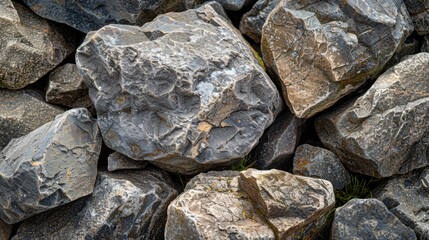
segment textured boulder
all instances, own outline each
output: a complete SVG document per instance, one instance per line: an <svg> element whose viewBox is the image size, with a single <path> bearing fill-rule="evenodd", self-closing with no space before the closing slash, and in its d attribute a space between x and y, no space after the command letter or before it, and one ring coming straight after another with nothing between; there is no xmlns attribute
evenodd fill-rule
<svg viewBox="0 0 429 240"><path fill-rule="evenodd" d="M269 169L283 166L284 165L288 165L288 161L292 162L292 158L300 139L301 134L303 130L305 121L296 117L288 111L281 114L264 134L258 144L252 152L252 158L256 160L254 167L260 169Z"/></svg>
<svg viewBox="0 0 429 240"><path fill-rule="evenodd" d="M382 202L376 199L352 199L343 206L336 209L331 229L331 235L330 239L334 240L353 239L405 239L410 240L417 239L413 230L407 227L396 218L386 207Z"/></svg>
<svg viewBox="0 0 429 240"><path fill-rule="evenodd" d="M255 1L253 0L205 0L206 2L211 1L215 1L219 3L223 6L224 9L232 11L238 11L242 9L244 7L253 3Z"/></svg>
<svg viewBox="0 0 429 240"><path fill-rule="evenodd" d="M244 14L240 22L239 28L241 32L249 37L257 43L261 43L261 34L263 26L269 14L281 0L260 0L255 3L250 11Z"/></svg>
<svg viewBox="0 0 429 240"><path fill-rule="evenodd" d="M350 176L349 174L342 164L340 159L336 155L330 151L322 148L306 144L299 146L296 150L293 162L293 173L299 175L311 177L324 179L330 181L335 189L341 189L350 182Z"/></svg>
<svg viewBox="0 0 429 240"><path fill-rule="evenodd" d="M27 90L12 91L4 89L0 89L0 151L9 143L11 139L20 137L32 131L46 123L51 121L59 114L65 112L62 109L49 104L45 103L42 96L35 91Z"/></svg>
<svg viewBox="0 0 429 240"><path fill-rule="evenodd" d="M372 195L383 202L389 210L392 213L403 223L407 226L413 229L419 239L429 239L429 224L428 220L429 216L429 194L428 196L429 187L428 183L429 177L429 172L428 168L423 170L416 170L405 175L399 175L391 178L374 191Z"/></svg>
<svg viewBox="0 0 429 240"><path fill-rule="evenodd" d="M163 239L164 229L168 204L176 197L178 193L168 174L152 168L140 171L124 171L116 173L108 173L100 172L93 193L88 197L39 215L24 221L19 228L14 240L35 239L104 239L108 240L125 239Z"/></svg>
<svg viewBox="0 0 429 240"><path fill-rule="evenodd" d="M328 181L297 176L279 170L263 171L251 169L239 173L230 171L202 173L196 176L188 183L184 192L169 205L168 216L165 232L165 239L285 239L294 239L300 236L306 239L312 239L323 224L326 215L333 206L335 202L332 185Z"/></svg>
<svg viewBox="0 0 429 240"><path fill-rule="evenodd" d="M278 75L282 88L283 96L292 112L300 118L308 118L331 106L342 97L358 88L369 78L373 77L382 71L384 66L407 37L413 30L412 23L405 6L401 0L388 0L380 2L376 0L346 1L285 0L278 4L268 17L263 29L261 46L264 61L269 69Z"/></svg>
<svg viewBox="0 0 429 240"><path fill-rule="evenodd" d="M108 156L108 171L113 171L127 169L142 169L147 165L147 161L138 161L131 159L124 155L117 152L114 152Z"/></svg>
<svg viewBox="0 0 429 240"><path fill-rule="evenodd" d="M85 108L70 110L56 117L54 121L48 123L20 138L14 139L4 148L0 157L0 192L5 193L0 195L0 218L9 223L16 223L31 216L75 200L92 193L97 173L97 163L101 145L101 137L95 120L90 117L89 113Z"/></svg>
<svg viewBox="0 0 429 240"><path fill-rule="evenodd" d="M69 1L39 0L23 0L34 12L43 17L57 22L64 23L83 32L87 32L97 30L106 25L117 23L131 25L141 25L151 20L158 15L162 13L181 11L195 6L196 2L192 0L160 0L156 1L148 0L131 1L113 0Z"/></svg>
<svg viewBox="0 0 429 240"><path fill-rule="evenodd" d="M429 78L429 53L421 53L416 55L409 56L400 63L382 74L365 94L353 101L346 104L331 112L324 114L315 120L315 124L318 135L325 146L339 156L347 169L366 175L381 177L387 177L398 173L402 174L421 167L428 165L428 158L427 154L429 143Z"/></svg>
<svg viewBox="0 0 429 240"><path fill-rule="evenodd" d="M416 31L419 35L424 35L429 34L429 2L426 0L404 0L404 4L405 3L410 14Z"/></svg>
<svg viewBox="0 0 429 240"><path fill-rule="evenodd" d="M240 34L226 19L220 4L213 2L196 9L178 13L170 13L158 16L155 20L141 27L120 25L111 25L89 34L84 42L77 50L76 61L89 87L89 93L97 111L99 125L106 145L116 151L136 160L147 160L169 171L192 174L217 165L226 165L246 155L257 143L265 128L270 125L282 106L280 96L276 88L253 55L253 51Z"/></svg>
<svg viewBox="0 0 429 240"><path fill-rule="evenodd" d="M0 38L0 88L18 89L22 88L36 81L55 67L69 55L74 49L74 44L60 32L58 27L41 18L26 8L17 3L13 3L9 0L0 0L0 27L1 31Z"/></svg>
<svg viewBox="0 0 429 240"><path fill-rule="evenodd" d="M12 225L7 224L1 220L0 221L0 240L9 240L11 236L12 230Z"/></svg>
<svg viewBox="0 0 429 240"><path fill-rule="evenodd" d="M49 82L48 87L46 93L46 101L50 103L61 105L72 108L81 107L89 108L92 104L88 94L88 89L85 84L82 77L81 77L75 64L66 64L55 69L49 76Z"/></svg>

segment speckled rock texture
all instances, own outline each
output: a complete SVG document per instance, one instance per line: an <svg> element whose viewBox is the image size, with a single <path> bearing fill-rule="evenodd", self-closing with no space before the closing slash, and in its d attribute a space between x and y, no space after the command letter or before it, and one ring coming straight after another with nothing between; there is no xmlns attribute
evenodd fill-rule
<svg viewBox="0 0 429 240"><path fill-rule="evenodd" d="M169 205L168 216L165 232L165 239L169 240L176 239L294 239L298 238L311 239L318 231L325 221L325 216L334 205L335 201L332 185L328 181L297 176L279 170L261 171L254 169L250 169L240 173L231 171L213 172L199 174L188 183L184 192Z"/></svg>
<svg viewBox="0 0 429 240"><path fill-rule="evenodd" d="M374 199L352 199L343 206L336 209L331 229L331 240L356 239L398 239L417 240L416 236L413 230L407 227L392 214L381 201Z"/></svg>
<svg viewBox="0 0 429 240"><path fill-rule="evenodd" d="M74 49L74 43L60 32L60 28L41 18L26 8L9 0L0 0L0 27L1 31L0 38L0 88L18 89L22 88L36 81L55 67L69 55Z"/></svg>
<svg viewBox="0 0 429 240"><path fill-rule="evenodd" d="M270 79L254 56L254 52L241 35L226 18L220 4L213 2L204 5L200 8L179 13L170 13L158 16L155 20L141 27L121 25L111 25L89 34L83 44L78 48L76 58L77 65L84 77L87 84L98 115L98 123L107 146L133 159L146 160L169 171L187 174L192 174L219 165L227 165L248 154L281 109L281 97Z"/></svg>
<svg viewBox="0 0 429 240"><path fill-rule="evenodd" d="M292 165L292 158L296 148L298 145L302 132L304 129L305 120L296 117L287 111L277 117L275 121L265 133L260 140L260 141L251 154L252 158L256 160L254 167L260 169L268 169L280 167L287 165Z"/></svg>
<svg viewBox="0 0 429 240"><path fill-rule="evenodd" d="M426 0L404 0L404 4L405 3L413 21L414 27L416 32L420 35L425 35L429 34L429 2Z"/></svg>
<svg viewBox="0 0 429 240"><path fill-rule="evenodd" d="M70 1L40 0L23 0L34 12L43 17L57 22L64 23L83 32L95 31L106 25L113 24L142 25L156 17L159 14L170 12L182 11L186 9L194 7L198 1L190 0L142 0L134 1L112 0Z"/></svg>
<svg viewBox="0 0 429 240"><path fill-rule="evenodd" d="M9 240L11 236L12 230L12 225L7 224L1 220L0 221L0 240Z"/></svg>
<svg viewBox="0 0 429 240"><path fill-rule="evenodd" d="M420 53L416 55L409 56L400 63L382 74L365 94L335 110L325 114L316 119L315 124L318 135L325 146L340 157L346 168L352 171L367 175L378 177L387 177L398 173L403 174L415 169L428 165L429 127L429 53Z"/></svg>
<svg viewBox="0 0 429 240"><path fill-rule="evenodd" d="M340 160L335 154L328 150L318 147L313 146L306 144L304 144L299 146L296 150L293 161L293 173L299 175L311 177L324 179L330 181L335 189L341 189L347 185L350 181L350 175L344 167Z"/></svg>
<svg viewBox="0 0 429 240"><path fill-rule="evenodd" d="M265 22L268 16L275 7L281 0L258 0L253 6L251 10L244 14L240 22L239 28L242 33L250 38L257 43L261 42L262 29Z"/></svg>
<svg viewBox="0 0 429 240"><path fill-rule="evenodd" d="M147 165L147 161L138 161L131 159L124 155L117 152L114 152L108 156L108 171L114 171L128 169L143 169Z"/></svg>
<svg viewBox="0 0 429 240"><path fill-rule="evenodd" d="M61 105L72 108L83 107L87 108L93 105L91 101L88 94L88 89L85 84L83 79L80 75L78 70L75 64L68 63L57 68L49 74L49 82L45 97L46 102L54 104Z"/></svg>
<svg viewBox="0 0 429 240"><path fill-rule="evenodd" d="M391 178L385 182L374 191L372 195L383 202L389 210L392 213L403 223L407 226L413 229L419 239L429 239L429 222L427 221L429 214L428 205L429 207L429 198L428 194L429 188L429 169L419 169L404 175L398 175Z"/></svg>
<svg viewBox="0 0 429 240"><path fill-rule="evenodd" d="M9 143L12 138L17 138L29 133L44 124L51 121L59 114L63 113L65 111L60 108L44 102L43 97L37 92L30 90L21 90L15 91L3 89L0 89L0 151Z"/></svg>
<svg viewBox="0 0 429 240"><path fill-rule="evenodd" d="M225 10L235 11L239 11L240 10L244 7L249 5L255 2L255 0L211 0L221 4ZM209 2L209 0L205 0L205 2Z"/></svg>
<svg viewBox="0 0 429 240"><path fill-rule="evenodd" d="M0 192L5 193L0 195L0 218L9 224L16 223L31 216L75 200L92 193L97 173L97 162L101 147L101 137L96 122L84 108L70 110L56 117L54 121L48 123L20 138L14 139L4 148L0 155Z"/></svg>
<svg viewBox="0 0 429 240"><path fill-rule="evenodd" d="M386 0L381 2L376 0L346 1L321 0L284 0L276 6L268 17L263 29L261 45L262 54L267 67L279 77L282 88L283 96L290 109L297 117L306 118L313 116L331 106L341 98L359 87L368 79L375 76L382 71L384 66L407 37L413 30L412 23L404 3L400 0Z"/></svg>
<svg viewBox="0 0 429 240"><path fill-rule="evenodd" d="M93 193L88 197L39 215L24 221L13 240L42 239L101 239L105 240L132 239L150 240L155 239L163 239L165 221L168 204L178 195L178 191L167 174L152 168L139 171L124 171L112 173L100 172Z"/></svg>

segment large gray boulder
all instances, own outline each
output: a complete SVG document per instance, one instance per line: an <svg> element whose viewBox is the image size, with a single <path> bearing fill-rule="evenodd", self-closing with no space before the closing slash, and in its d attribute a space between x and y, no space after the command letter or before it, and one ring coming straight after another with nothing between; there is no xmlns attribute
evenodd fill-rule
<svg viewBox="0 0 429 240"><path fill-rule="evenodd" d="M107 146L133 159L150 161L154 164L170 171L188 174L196 173L213 166L230 164L250 152L282 107L280 96L275 87L254 56L253 50L226 18L221 6L217 3L213 2L196 9L178 13L170 13L158 16L155 20L141 27L120 25L111 25L90 33L77 51L76 61L89 87L89 93L97 111L98 123Z"/></svg>
<svg viewBox="0 0 429 240"><path fill-rule="evenodd" d="M101 147L101 137L96 122L85 108L70 110L56 117L54 121L48 123L21 138L13 139L0 154L0 192L5 193L0 195L0 218L9 224L16 223L31 216L75 200L92 193L97 173L97 162Z"/></svg>
<svg viewBox="0 0 429 240"><path fill-rule="evenodd" d="M1 220L0 221L0 240L9 240L11 236L12 230L12 225L7 224Z"/></svg>
<svg viewBox="0 0 429 240"><path fill-rule="evenodd" d="M66 24L83 32L95 31L106 25L115 23L131 25L141 25L151 20L160 14L170 12L182 11L186 9L194 7L198 1L190 0L159 0L155 1L151 0L127 1L119 0L102 0L80 1L66 1L44 0L23 0L34 12L43 17L58 22Z"/></svg>
<svg viewBox="0 0 429 240"><path fill-rule="evenodd" d="M253 6L251 10L243 15L239 25L240 31L245 35L249 37L257 43L261 42L262 29L265 22L271 12L274 8L281 0L258 0Z"/></svg>
<svg viewBox="0 0 429 240"><path fill-rule="evenodd" d="M88 197L50 211L38 215L23 222L20 226L14 240L39 239L101 239L105 240L128 239L139 239L144 240L163 239L164 229L168 204L179 194L167 173L152 168L140 171L124 171L116 173L100 172L93 193Z"/></svg>
<svg viewBox="0 0 429 240"><path fill-rule="evenodd" d="M422 53L410 56L397 65L391 68L381 75L366 93L354 101L348 103L331 112L324 114L315 120L315 124L318 135L325 146L338 155L349 170L363 174L378 177L387 177L398 173L402 174L421 167L428 165L429 128L429 53Z"/></svg>
<svg viewBox="0 0 429 240"><path fill-rule="evenodd" d="M147 165L147 161L138 161L131 159L124 155L117 152L114 152L108 156L108 171L114 171L128 169L142 169Z"/></svg>
<svg viewBox="0 0 429 240"><path fill-rule="evenodd" d="M34 91L30 90L23 90L15 91L3 89L0 89L0 152L13 138L17 138L29 133L44 124L53 120L58 115L64 112L64 110L58 107L46 103L41 95Z"/></svg>
<svg viewBox="0 0 429 240"><path fill-rule="evenodd" d="M414 231L406 226L390 212L382 202L376 199L353 199L344 205L336 209L331 229L331 233L330 240L357 239L364 239L368 240L373 239L398 239L415 240L417 239Z"/></svg>
<svg viewBox="0 0 429 240"><path fill-rule="evenodd" d="M20 5L9 0L0 0L0 27L1 31L0 38L0 88L18 89L22 88L36 81L55 67L67 57L74 49L74 43L67 37L60 32L60 28L39 17L28 9Z"/></svg>
<svg viewBox="0 0 429 240"><path fill-rule="evenodd" d="M366 80L377 75L399 47L413 30L412 24L406 8L402 0L387 0L383 1L373 0L347 1L327 0L284 0L276 6L269 15L263 28L261 47L263 57L267 67L279 77L282 88L284 98L290 109L297 117L306 118L313 116L331 106L341 98L360 87Z"/></svg>
<svg viewBox="0 0 429 240"><path fill-rule="evenodd" d="M429 34L429 2L426 0L404 0L404 4L405 3L413 21L414 27L416 31L419 35L424 35Z"/></svg>

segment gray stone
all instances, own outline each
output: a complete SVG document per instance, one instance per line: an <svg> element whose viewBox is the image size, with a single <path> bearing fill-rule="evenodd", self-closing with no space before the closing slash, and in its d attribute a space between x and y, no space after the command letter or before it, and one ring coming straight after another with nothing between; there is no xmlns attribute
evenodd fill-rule
<svg viewBox="0 0 429 240"><path fill-rule="evenodd" d="M429 53L421 53L416 55L409 56L400 63L382 74L365 94L331 112L322 115L316 119L315 126L320 139L326 147L339 156L347 169L366 175L378 177L387 177L398 173L402 174L421 167L428 165L429 128L429 75Z"/></svg>
<svg viewBox="0 0 429 240"><path fill-rule="evenodd" d="M0 88L18 89L22 88L36 81L55 67L67 57L74 49L74 44L64 35L60 31L59 27L41 18L26 8L17 3L12 2L9 0L0 0L0 27L1 31L0 38Z"/></svg>
<svg viewBox="0 0 429 240"><path fill-rule="evenodd" d="M97 111L98 123L107 146L135 160L146 160L169 171L191 174L219 165L227 165L248 154L281 109L282 103L277 89L254 56L254 52L238 31L227 20L220 4L213 2L199 8L179 13L170 13L158 16L155 20L141 27L120 25L111 25L89 34L77 51L76 61L89 87L89 93Z"/></svg>
<svg viewBox="0 0 429 240"><path fill-rule="evenodd" d="M419 240L420 239L429 239L429 212L428 208L429 204L429 199L428 190L424 183L428 179L429 169L425 169L423 170L419 169L404 175L398 175L391 178L374 190L372 195L383 202L389 210L392 213L404 224L414 230Z"/></svg>
<svg viewBox="0 0 429 240"><path fill-rule="evenodd" d="M11 236L12 230L12 225L7 224L1 220L0 221L0 240L9 240Z"/></svg>
<svg viewBox="0 0 429 240"><path fill-rule="evenodd" d="M151 168L140 171L124 171L113 173L100 172L93 193L88 197L39 215L24 221L19 228L14 240L35 239L101 239L105 240L128 239L163 239L164 229L168 204L178 195L178 191L168 175L164 172Z"/></svg>
<svg viewBox="0 0 429 240"><path fill-rule="evenodd" d="M407 227L396 218L386 207L382 202L376 199L352 199L343 206L336 209L331 230L331 240L356 239L374 240L379 239L402 239L410 240L417 239L413 230Z"/></svg>
<svg viewBox="0 0 429 240"><path fill-rule="evenodd" d="M68 63L62 66L56 68L49 76L49 82L45 98L46 98L46 102L61 105L72 108L83 107L87 108L92 106L92 103L89 97L88 93L88 89L85 84L83 79L80 75L78 70L75 64Z"/></svg>
<svg viewBox="0 0 429 240"><path fill-rule="evenodd" d="M421 51L424 52L429 52L429 35L426 35L424 38Z"/></svg>
<svg viewBox="0 0 429 240"><path fill-rule="evenodd" d="M227 10L234 11L238 11L242 9L242 8L251 4L254 3L254 0L205 0L206 2L210 1L214 1L220 3L226 11Z"/></svg>
<svg viewBox="0 0 429 240"><path fill-rule="evenodd" d="M42 96L35 91L27 90L12 91L4 89L0 89L0 151L9 143L12 138L17 138L29 133L39 127L48 122L53 120L57 115L65 112L61 108L45 103Z"/></svg>
<svg viewBox="0 0 429 240"><path fill-rule="evenodd" d="M124 155L117 152L114 152L108 156L108 171L114 171L126 169L142 169L147 165L147 161L138 161L131 159Z"/></svg>
<svg viewBox="0 0 429 240"><path fill-rule="evenodd" d="M288 164L289 161L292 162L292 158L300 139L301 134L304 128L305 120L297 118L288 111L281 114L264 134L258 144L252 152L252 158L256 160L254 167L260 169L269 169L283 166Z"/></svg>
<svg viewBox="0 0 429 240"><path fill-rule="evenodd" d="M72 201L92 193L97 173L97 162L101 147L101 137L96 122L85 108L70 110L56 117L54 121L47 123L23 137L13 140L4 148L0 157L0 192L8 194L0 194L0 218L9 224L16 223L34 215Z"/></svg>
<svg viewBox="0 0 429 240"><path fill-rule="evenodd" d="M426 0L404 0L404 4L405 3L413 21L414 27L416 32L420 35L425 35L429 34L429 2Z"/></svg>
<svg viewBox="0 0 429 240"><path fill-rule="evenodd" d="M182 11L186 9L194 7L198 1L190 0L160 0L156 1L150 0L126 1L120 0L102 0L80 1L66 1L44 0L23 0L34 12L43 17L58 22L66 24L85 33L97 30L106 25L113 24L142 25L147 22L150 21L158 15L164 13Z"/></svg>
<svg viewBox="0 0 429 240"><path fill-rule="evenodd" d="M280 1L281 0L258 0L253 6L251 10L243 15L242 19L241 19L239 27L241 32L249 37L257 43L261 43L262 28L269 14Z"/></svg>
<svg viewBox="0 0 429 240"><path fill-rule="evenodd" d="M421 52L422 51L421 46L422 45L420 41L412 35L407 38L407 39L397 50L396 52L388 62L385 67L386 70L391 67L397 64L405 57L409 55L413 55Z"/></svg>
<svg viewBox="0 0 429 240"><path fill-rule="evenodd" d="M279 77L284 99L293 113L299 118L309 118L335 104L339 99L360 87L366 80L377 75L382 71L384 66L413 30L411 21L404 3L400 0L386 0L381 2L377 0L343 1L330 0L285 0L278 4L269 15L263 29L261 45L262 54L267 67Z"/></svg>
<svg viewBox="0 0 429 240"><path fill-rule="evenodd" d="M322 148L305 144L299 146L296 150L293 162L293 173L299 175L311 177L324 179L330 181L335 189L341 189L345 187L350 181L350 176L349 174L342 164L340 159L336 155L330 151Z"/></svg>

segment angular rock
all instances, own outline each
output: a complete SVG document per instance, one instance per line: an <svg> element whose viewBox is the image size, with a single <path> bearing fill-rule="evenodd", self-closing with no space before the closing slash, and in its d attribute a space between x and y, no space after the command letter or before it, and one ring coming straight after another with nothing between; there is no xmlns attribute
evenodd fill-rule
<svg viewBox="0 0 429 240"><path fill-rule="evenodd" d="M426 181L429 179L429 169L421 170L416 170L405 175L398 175L391 178L374 191L372 195L383 202L389 210L392 213L404 224L414 230L419 240L420 239L429 239L429 212L428 208L429 204L429 197L428 193L429 189Z"/></svg>
<svg viewBox="0 0 429 240"><path fill-rule="evenodd" d="M426 0L404 0L404 4L405 3L413 21L414 27L416 32L420 35L424 35L429 34L429 2Z"/></svg>
<svg viewBox="0 0 429 240"><path fill-rule="evenodd" d="M0 221L0 240L9 240L11 236L12 230L12 225L7 224L1 220Z"/></svg>
<svg viewBox="0 0 429 240"><path fill-rule="evenodd" d="M315 126L320 139L326 147L339 156L347 169L366 175L378 177L388 177L398 173L402 174L421 167L428 165L429 127L429 79L429 53L422 53L415 55L409 56L400 63L382 74L365 94L355 100L331 112L324 114L315 120Z"/></svg>
<svg viewBox="0 0 429 240"><path fill-rule="evenodd" d="M4 148L0 157L0 192L5 193L0 195L0 218L9 224L16 223L26 218L69 202L90 194L93 190L97 172L97 163L101 145L101 137L95 120L91 117L85 108L70 110L56 117L54 121L48 123L20 138L14 139Z"/></svg>
<svg viewBox="0 0 429 240"><path fill-rule="evenodd" d="M23 0L34 12L43 17L54 21L66 24L85 33L97 30L106 25L113 24L142 25L147 22L150 21L158 15L164 13L182 11L186 9L192 8L196 5L198 1L190 0L179 0L175 1L167 0L150 1L152 0L134 1L111 0L71 1L35 0Z"/></svg>
<svg viewBox="0 0 429 240"><path fill-rule="evenodd" d="M410 240L417 239L413 230L407 227L396 218L386 207L382 202L376 199L352 199L343 206L336 209L331 229L331 235L330 239L334 240L353 239L405 239Z"/></svg>
<svg viewBox="0 0 429 240"><path fill-rule="evenodd" d="M281 0L258 0L253 6L251 10L243 15L242 19L241 19L239 27L241 32L249 37L257 43L261 43L262 28L269 14Z"/></svg>
<svg viewBox="0 0 429 240"><path fill-rule="evenodd" d="M108 171L114 171L128 169L143 169L147 164L147 162L143 161L138 161L131 159L124 155L117 152L114 152L108 156Z"/></svg>
<svg viewBox="0 0 429 240"><path fill-rule="evenodd" d="M88 89L85 84L83 79L80 75L78 70L75 64L68 63L55 69L49 76L49 82L48 87L46 93L46 102L61 105L72 108L81 107L89 108L92 104L88 94Z"/></svg>
<svg viewBox="0 0 429 240"><path fill-rule="evenodd" d="M303 130L305 121L294 116L294 115L287 111L278 116L275 121L265 133L258 144L252 152L252 158L256 160L254 167L260 169L269 169L279 167L283 165L287 165L289 160L291 161L296 148L299 142L301 134Z"/></svg>
<svg viewBox="0 0 429 240"><path fill-rule="evenodd" d="M100 172L93 193L88 197L39 215L24 221L19 228L14 240L35 239L104 239L108 240L123 239L163 239L164 229L168 204L179 194L167 173L151 168L140 171L125 171L113 173Z"/></svg>
<svg viewBox="0 0 429 240"><path fill-rule="evenodd" d="M297 117L306 118L313 116L331 106L341 98L359 87L368 79L375 76L382 71L384 66L413 30L412 23L405 6L401 0L388 0L380 2L376 0L344 1L285 0L278 4L268 17L263 29L261 46L263 58L268 68L278 76L282 86L283 96L290 109Z"/></svg>
<svg viewBox="0 0 429 240"><path fill-rule="evenodd" d="M254 0L212 0L221 4L225 10L236 11L238 11L242 9L242 8L251 4L254 3ZM207 2L210 0L204 0Z"/></svg>
<svg viewBox="0 0 429 240"><path fill-rule="evenodd" d="M322 148L305 144L299 146L296 150L293 162L293 173L299 175L311 177L324 179L330 181L335 189L341 189L347 185L350 181L350 176L349 174L342 164L340 159L336 155L330 151Z"/></svg>
<svg viewBox="0 0 429 240"><path fill-rule="evenodd" d="M29 133L39 127L48 122L53 120L56 116L64 112L61 108L48 104L44 101L42 96L36 92L31 90L25 90L13 91L4 89L0 89L0 151L9 143L12 138L17 138Z"/></svg>
<svg viewBox="0 0 429 240"><path fill-rule="evenodd" d="M2 0L0 3L0 29L2 29L0 37L0 88L18 89L22 88L36 81L55 67L67 57L74 49L74 44L60 32L60 28L39 17L28 9L20 5L9 0Z"/></svg>
<svg viewBox="0 0 429 240"><path fill-rule="evenodd" d="M220 4L213 2L196 9L178 13L170 13L158 16L155 20L141 27L120 25L111 25L89 34L84 42L77 50L76 61L89 87L89 93L97 111L99 125L107 146L133 159L140 160L147 160L169 171L189 174L196 173L217 165L227 165L248 154L257 143L265 128L269 126L282 107L281 98L275 87L254 56L253 50L226 18Z"/></svg>

